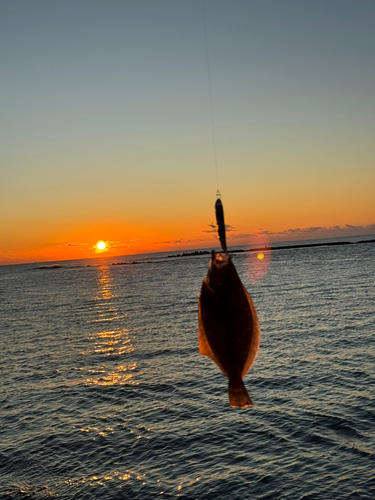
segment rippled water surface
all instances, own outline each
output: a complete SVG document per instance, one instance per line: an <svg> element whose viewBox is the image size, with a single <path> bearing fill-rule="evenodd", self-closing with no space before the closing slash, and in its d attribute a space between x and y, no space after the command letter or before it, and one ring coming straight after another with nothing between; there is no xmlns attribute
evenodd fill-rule
<svg viewBox="0 0 375 500"><path fill-rule="evenodd" d="M249 273L255 269L248 253L233 256L235 265L257 308L263 334L258 359L244 380L256 407L244 410L232 410L228 404L227 381L211 360L198 354L197 327L197 297L210 260L207 255L169 259L156 259L137 265L112 266L109 261L93 267L64 265L56 269L37 269L35 265L0 267L1 332L0 451L0 499L123 499L183 498L190 499L375 499L374 310L375 243L360 245L274 250L266 275L257 283Z"/></svg>

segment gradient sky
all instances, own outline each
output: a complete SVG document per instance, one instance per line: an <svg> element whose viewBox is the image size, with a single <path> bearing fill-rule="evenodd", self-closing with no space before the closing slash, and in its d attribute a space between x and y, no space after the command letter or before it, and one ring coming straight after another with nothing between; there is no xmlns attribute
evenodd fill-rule
<svg viewBox="0 0 375 500"><path fill-rule="evenodd" d="M0 264L96 256L93 247L99 239L107 241L113 255L211 246L217 238L210 225L214 220L216 181L202 0L3 0L0 4L0 61L1 65ZM257 234L265 234L271 241L375 233L375 29L375 0L205 0L206 19L219 183L227 222L234 228L228 235L229 244L247 244Z"/></svg>

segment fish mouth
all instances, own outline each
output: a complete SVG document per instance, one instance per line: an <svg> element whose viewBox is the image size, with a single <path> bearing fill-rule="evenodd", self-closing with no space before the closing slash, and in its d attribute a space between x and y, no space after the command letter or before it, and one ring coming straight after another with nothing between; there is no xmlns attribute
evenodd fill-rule
<svg viewBox="0 0 375 500"><path fill-rule="evenodd" d="M231 260L228 254L220 252L218 253L212 249L210 263L207 275L208 281L209 286L214 288L223 285L226 279L227 271L227 267Z"/></svg>
<svg viewBox="0 0 375 500"><path fill-rule="evenodd" d="M213 266L220 268L225 267L228 263L230 260L229 254L221 252L217 252L214 250L211 251L211 256L210 267Z"/></svg>

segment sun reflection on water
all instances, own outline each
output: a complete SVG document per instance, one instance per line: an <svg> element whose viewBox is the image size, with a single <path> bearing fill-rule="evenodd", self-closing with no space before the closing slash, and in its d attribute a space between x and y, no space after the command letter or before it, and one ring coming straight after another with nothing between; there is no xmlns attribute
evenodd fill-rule
<svg viewBox="0 0 375 500"><path fill-rule="evenodd" d="M112 279L110 275L109 266L101 266L97 268L99 273L98 282L99 286L97 299L101 299L108 300L116 297L112 292Z"/></svg>
<svg viewBox="0 0 375 500"><path fill-rule="evenodd" d="M70 488L70 492L73 493L75 488L81 488L83 485L93 487L99 487L98 492L103 491L100 487L106 487L109 483L120 490L126 483L130 483L137 489L146 485L152 488L155 496L164 494L168 488L163 480L151 477L147 474L128 469L117 469L97 472L79 478L69 479L62 482ZM192 486L200 481L201 477L182 478L170 491L173 496L182 497L184 489ZM143 497L149 498L149 494Z"/></svg>
<svg viewBox="0 0 375 500"><path fill-rule="evenodd" d="M135 369L137 365L135 362L128 365L123 365L118 367L113 371L109 373L107 372L100 377L96 378L87 378L86 381L87 383L91 383L96 385L109 386L117 384L124 385L133 377L133 373L127 373Z"/></svg>
<svg viewBox="0 0 375 500"><path fill-rule="evenodd" d="M98 268L98 290L93 299L96 312L96 319L92 320L91 323L97 323L106 322L106 327L110 321L112 329L107 329L95 332L88 337L94 342L94 348L82 354L86 354L104 356L108 360L108 364L101 364L88 370L91 376L86 378L86 383L103 386L122 385L135 382L129 380L133 378L133 373L137 366L135 362L129 363L123 362L117 357L133 352L132 338L128 329L123 327L124 320L127 315L120 312L116 302L117 296L113 290L113 280L109 266L102 266ZM116 366L111 365L112 359L121 362Z"/></svg>
<svg viewBox="0 0 375 500"><path fill-rule="evenodd" d="M95 341L95 345L94 352L98 354L111 355L119 355L132 352L134 349L131 343L131 339L129 335L129 330L125 329L120 330L113 330L109 331L99 332L92 336L91 339Z"/></svg>

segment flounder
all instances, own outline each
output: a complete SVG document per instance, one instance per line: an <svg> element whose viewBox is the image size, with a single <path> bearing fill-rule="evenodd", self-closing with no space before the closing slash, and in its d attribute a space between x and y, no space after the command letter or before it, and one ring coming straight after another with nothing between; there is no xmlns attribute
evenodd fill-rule
<svg viewBox="0 0 375 500"><path fill-rule="evenodd" d="M199 338L199 353L212 359L229 379L228 388L230 406L244 408L253 404L249 396L242 379L251 367L257 355L260 342L260 328L255 307L249 294L241 282L230 256L226 253L217 253L213 250L207 276L203 281L199 301L199 316L198 320Z"/></svg>

